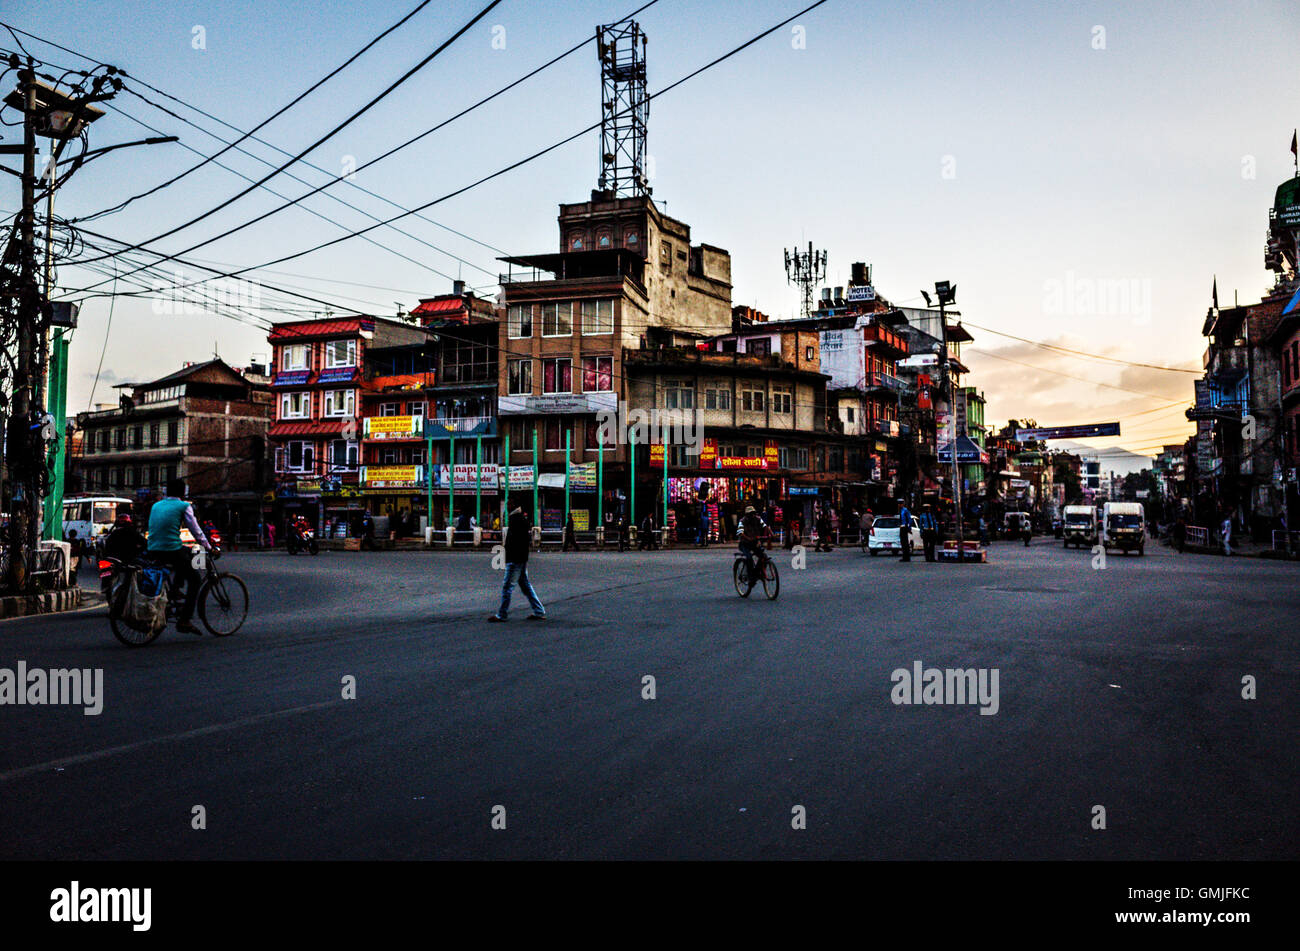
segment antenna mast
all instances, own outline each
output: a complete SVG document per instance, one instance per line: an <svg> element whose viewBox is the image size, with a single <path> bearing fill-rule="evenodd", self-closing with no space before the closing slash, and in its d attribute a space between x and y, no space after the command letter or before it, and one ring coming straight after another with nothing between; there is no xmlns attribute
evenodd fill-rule
<svg viewBox="0 0 1300 951"><path fill-rule="evenodd" d="M645 150L649 102L646 89L646 36L635 21L597 27L597 47L602 77L601 165L598 188L619 197L643 196L651 193L645 172Z"/></svg>
<svg viewBox="0 0 1300 951"><path fill-rule="evenodd" d="M810 241L807 250L802 252L797 247L785 250L785 266L788 282L800 286L802 295L802 316L809 317L813 310L813 288L826 278L827 254L825 250L814 250Z"/></svg>

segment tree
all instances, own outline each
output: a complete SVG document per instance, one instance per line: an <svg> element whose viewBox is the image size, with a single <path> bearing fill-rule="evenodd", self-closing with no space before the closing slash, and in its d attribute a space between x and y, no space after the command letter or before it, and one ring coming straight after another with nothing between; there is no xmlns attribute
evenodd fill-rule
<svg viewBox="0 0 1300 951"><path fill-rule="evenodd" d="M1063 458L1059 458L1054 461L1053 472L1053 481L1065 485L1065 504L1075 504L1083 500L1083 495L1080 477L1072 468L1067 460Z"/></svg>

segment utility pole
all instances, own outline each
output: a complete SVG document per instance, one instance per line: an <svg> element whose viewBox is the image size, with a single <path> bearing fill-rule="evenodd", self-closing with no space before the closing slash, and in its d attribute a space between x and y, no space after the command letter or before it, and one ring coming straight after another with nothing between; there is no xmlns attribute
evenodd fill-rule
<svg viewBox="0 0 1300 951"><path fill-rule="evenodd" d="M34 263L35 174L36 133L35 126L36 94L34 61L28 56L26 66L18 75L24 106L23 168L21 178L22 203L18 230L19 276L17 289L17 353L7 446L11 489L11 515L8 544L10 557L8 582L15 591L26 586L29 553L36 548L36 506L39 495L32 423L35 336L37 309Z"/></svg>
<svg viewBox="0 0 1300 951"><path fill-rule="evenodd" d="M957 399L955 379L948 347L945 304L955 302L955 287L946 282L936 282L936 294L939 301L941 336L949 395L949 434L955 528L957 539L957 559L959 563L964 561L964 534L962 520L962 498L960 468L958 462L957 429L955 412Z"/></svg>

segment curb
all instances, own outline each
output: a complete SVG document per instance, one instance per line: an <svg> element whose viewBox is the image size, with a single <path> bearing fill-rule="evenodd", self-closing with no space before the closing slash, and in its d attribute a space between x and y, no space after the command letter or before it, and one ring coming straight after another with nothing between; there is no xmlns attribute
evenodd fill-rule
<svg viewBox="0 0 1300 951"><path fill-rule="evenodd" d="M76 610L83 605L83 590L78 587L66 589L35 595L0 596L0 619L6 619Z"/></svg>

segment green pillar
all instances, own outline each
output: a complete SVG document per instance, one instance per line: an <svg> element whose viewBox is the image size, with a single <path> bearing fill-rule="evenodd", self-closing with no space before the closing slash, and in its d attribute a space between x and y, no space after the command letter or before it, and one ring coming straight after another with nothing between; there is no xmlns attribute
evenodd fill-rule
<svg viewBox="0 0 1300 951"><path fill-rule="evenodd" d="M665 541L668 524L668 509L669 505L668 482L668 468L669 446L666 439L663 445L663 519L662 525Z"/></svg>
<svg viewBox="0 0 1300 951"><path fill-rule="evenodd" d="M63 537L62 522L62 507L65 485L65 473L67 453L65 416L66 406L68 342L61 328L53 336L49 368L49 411L54 419L56 430L56 441L48 460L52 470L50 490L44 501L44 524L43 539L60 541Z"/></svg>
<svg viewBox="0 0 1300 951"><path fill-rule="evenodd" d="M533 525L540 525L539 495L538 440L538 429L534 426L533 437Z"/></svg>
<svg viewBox="0 0 1300 951"><path fill-rule="evenodd" d="M454 530L455 526L454 513L454 436L449 429L449 461L448 465L449 471L448 494L448 526Z"/></svg>
<svg viewBox="0 0 1300 951"><path fill-rule="evenodd" d="M603 527L603 440L598 439L598 467L597 472L598 476L597 497L598 502L597 523L597 527Z"/></svg>
<svg viewBox="0 0 1300 951"><path fill-rule="evenodd" d="M432 504L433 494L434 446L432 435L428 435L426 439L427 450L426 455L426 520L427 528L432 530L434 525Z"/></svg>
<svg viewBox="0 0 1300 951"><path fill-rule="evenodd" d="M482 522L482 514L481 510L482 494L481 468L482 466L482 437L480 434L476 439L476 522L481 528Z"/></svg>
<svg viewBox="0 0 1300 951"><path fill-rule="evenodd" d="M572 430L570 429L565 432L565 450L566 454L565 463L565 525L567 526L570 510L570 466L571 444Z"/></svg>
<svg viewBox="0 0 1300 951"><path fill-rule="evenodd" d="M636 520L635 497L636 478L635 471L636 443L629 442L627 449L629 464L629 519L632 524L638 524Z"/></svg>

